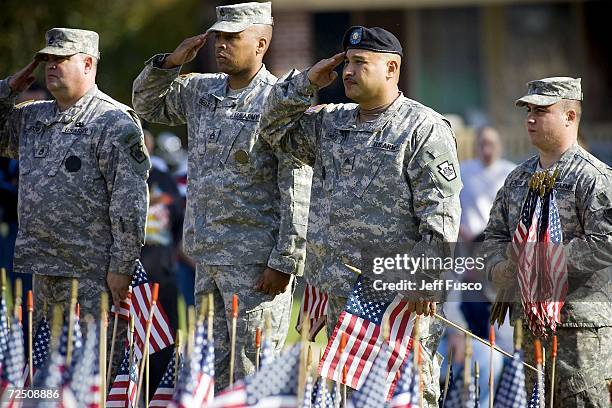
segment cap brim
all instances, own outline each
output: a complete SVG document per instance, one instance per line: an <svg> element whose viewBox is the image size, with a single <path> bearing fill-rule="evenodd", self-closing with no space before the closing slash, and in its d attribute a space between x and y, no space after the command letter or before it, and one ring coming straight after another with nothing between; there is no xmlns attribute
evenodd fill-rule
<svg viewBox="0 0 612 408"><path fill-rule="evenodd" d="M522 107L528 104L531 104L539 106L546 106L553 105L563 99L557 96L549 96L543 95L533 94L531 95L527 95L515 101L516 106Z"/></svg>
<svg viewBox="0 0 612 408"><path fill-rule="evenodd" d="M249 22L240 23L234 22L222 21L218 21L205 32L208 33L212 31L224 32L235 33L242 32L252 24Z"/></svg>
<svg viewBox="0 0 612 408"><path fill-rule="evenodd" d="M74 55L78 53L73 50L68 50L63 48L57 47L47 46L36 53L36 56L41 55L50 55L65 56L69 56Z"/></svg>

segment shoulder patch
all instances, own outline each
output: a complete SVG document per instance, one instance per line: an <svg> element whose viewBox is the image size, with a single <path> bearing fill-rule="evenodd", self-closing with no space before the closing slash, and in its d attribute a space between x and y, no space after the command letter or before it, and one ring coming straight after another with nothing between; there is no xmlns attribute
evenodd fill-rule
<svg viewBox="0 0 612 408"><path fill-rule="evenodd" d="M125 134L120 137L119 141L122 151L130 158L130 162L135 171L139 173L143 173L150 169L151 165L149 156L144 145L144 139L141 133L132 132L134 133Z"/></svg>
<svg viewBox="0 0 612 408"><path fill-rule="evenodd" d="M314 105L308 108L305 112L306 115L311 115L319 113L327 104L321 104L317 105Z"/></svg>

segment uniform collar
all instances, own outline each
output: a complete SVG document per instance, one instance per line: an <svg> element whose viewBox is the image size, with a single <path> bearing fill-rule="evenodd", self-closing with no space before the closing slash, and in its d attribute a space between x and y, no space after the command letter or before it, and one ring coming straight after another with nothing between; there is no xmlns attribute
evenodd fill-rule
<svg viewBox="0 0 612 408"><path fill-rule="evenodd" d="M337 129L344 130L353 130L367 132L373 132L382 130L402 105L406 99L401 91L397 97L393 102L385 111L381 113L377 119L371 122L358 123L357 119L359 111L359 107L357 104L350 114L345 116L344 120L340 119L335 126Z"/></svg>
<svg viewBox="0 0 612 408"><path fill-rule="evenodd" d="M227 91L229 88L229 76L226 76L224 81L220 82L217 87L211 89L209 93L218 100L222 101L225 99L234 99L232 100L240 99L244 95L248 94L251 90L257 86L263 81L267 79L271 75L263 63L262 66L255 76L253 78L249 84L239 93L231 97L227 96Z"/></svg>
<svg viewBox="0 0 612 408"><path fill-rule="evenodd" d="M559 159L552 167L557 167L559 176L558 175L557 180L561 180L566 176L564 171L569 163L573 160L574 156L578 153L580 148L577 143L575 143L563 153ZM524 171L530 174L535 173L539 166L539 155L536 155L528 160L525 165Z"/></svg>
<svg viewBox="0 0 612 408"><path fill-rule="evenodd" d="M81 114L84 109L89 103L93 97L98 91L97 85L94 84L76 103L64 111L60 112L56 102L54 103L54 107L53 116L46 120L44 124L49 125L56 122L63 123L68 123L72 122L75 118Z"/></svg>

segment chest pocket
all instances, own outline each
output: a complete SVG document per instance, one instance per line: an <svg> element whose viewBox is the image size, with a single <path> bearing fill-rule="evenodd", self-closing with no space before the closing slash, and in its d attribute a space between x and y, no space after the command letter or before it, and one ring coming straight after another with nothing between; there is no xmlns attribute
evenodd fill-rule
<svg viewBox="0 0 612 408"><path fill-rule="evenodd" d="M73 144L81 137L90 137L87 135L91 135L91 129L83 127L75 127L74 124L69 124L63 128L61 133L54 135L54 137L60 140L53 140L53 148L50 153L50 156L47 161L48 165L47 175L52 177L57 175L61 167L64 163Z"/></svg>
<svg viewBox="0 0 612 408"><path fill-rule="evenodd" d="M50 144L50 134L46 132L43 124L37 122L37 124L26 129L22 139L25 143L22 145L19 157L19 167L20 175L27 175L35 168L41 167L43 162L48 155Z"/></svg>

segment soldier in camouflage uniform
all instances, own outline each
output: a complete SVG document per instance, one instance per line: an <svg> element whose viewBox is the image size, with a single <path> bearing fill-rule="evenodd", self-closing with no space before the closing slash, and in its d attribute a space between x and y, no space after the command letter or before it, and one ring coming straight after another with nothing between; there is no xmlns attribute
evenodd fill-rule
<svg viewBox="0 0 612 408"><path fill-rule="evenodd" d="M255 352L255 329L264 326L265 315L271 314L271 341L277 352L283 347L289 325L292 297L293 276L302 274L304 257L311 170L287 154L276 154L270 146L260 138L259 122L264 101L276 79L261 63L272 35L271 3L245 3L217 8L217 22L204 34L187 39L171 54L157 55L148 61L145 68L134 82L133 103L137 112L148 121L173 125L188 124L188 182L184 242L187 253L197 262L195 293L199 308L202 295L213 292L215 302L215 386L218 391L228 385L232 295L237 294L239 298L235 379L254 372ZM182 65L192 60L207 38L214 35L217 66L223 73L178 75Z"/></svg>
<svg viewBox="0 0 612 408"><path fill-rule="evenodd" d="M134 111L100 91L95 84L98 57L98 33L77 29L55 28L46 32L46 47L37 53L35 60L16 74L0 82L0 155L19 159L20 174L19 203L19 226L14 263L16 272L33 274L33 290L36 302L35 322L39 321L46 309L50 313L54 305L69 307L72 277L79 280L78 300L82 314L99 316L101 292L110 289L114 303L126 297L134 267L144 241L144 231L148 201L147 178L150 165L148 156L143 146L143 135L139 121ZM47 87L56 100L29 102L14 106L15 98L34 81L33 72L40 62L44 62ZM125 339L125 324L117 339ZM116 358L121 359L121 347L117 347Z"/></svg>
<svg viewBox="0 0 612 408"><path fill-rule="evenodd" d="M313 166L313 182L308 235L306 278L311 284L329 293L327 334L331 334L357 276L345 264L363 268L368 253L392 253L450 257L448 242L456 241L460 216L459 195L461 184L458 169L455 137L447 120L433 110L405 97L398 89L402 50L398 39L387 31L379 28L352 27L344 35L345 52L321 61L303 73L291 72L286 80L275 85L266 103L264 119L265 138L291 152L301 160ZM425 350L424 368L426 406L435 407L439 396L439 357L435 355L442 329L434 317L425 317L421 325L422 340ZM346 95L359 104L332 104L309 107L317 90L329 84L338 76L333 69L344 61L343 77ZM429 315L434 309L434 302L419 301L410 303L412 310Z"/></svg>
<svg viewBox="0 0 612 408"><path fill-rule="evenodd" d="M515 262L507 255L507 247L516 229L531 177L536 171L557 168L558 174L554 188L559 213L568 272L568 292L561 313L561 326L557 325L558 353L556 368L555 407L610 407L608 388L612 378L612 365L609 357L612 353L612 305L611 301L612 241L612 170L577 144L582 98L580 79L556 77L529 82L527 95L516 101L516 105L527 108L526 126L531 142L538 149L538 154L520 165L508 176L494 203L486 230L483 251L486 257L486 270L489 277L499 288L510 290L517 285L517 270ZM526 361L534 364L533 336L524 323ZM546 367L546 406L549 406L551 365L547 358ZM514 302L511 311L511 322L524 315L520 302ZM535 372L526 369L526 388L531 390L536 379ZM552 335L542 345L550 352Z"/></svg>

